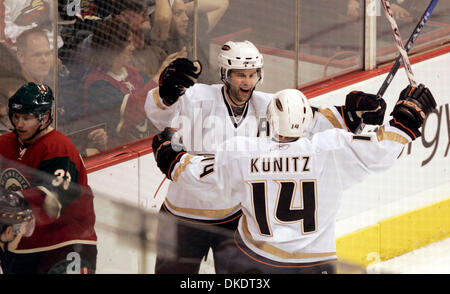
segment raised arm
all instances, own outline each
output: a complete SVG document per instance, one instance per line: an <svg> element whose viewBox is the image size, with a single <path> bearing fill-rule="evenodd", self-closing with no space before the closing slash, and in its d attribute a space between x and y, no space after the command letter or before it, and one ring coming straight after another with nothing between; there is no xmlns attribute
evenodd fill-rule
<svg viewBox="0 0 450 294"><path fill-rule="evenodd" d="M401 92L400 97L391 114L392 118L375 132L370 132L363 135L357 135L346 132L339 131L334 130L319 134L312 139L321 142L316 145L327 150L332 150L334 153L334 159L337 165L343 171L337 176L341 177L344 187L348 187L352 183L360 181L371 173L385 170L391 167L394 163L404 146L406 144L418 138L421 134L420 129L426 116L435 109L436 103L430 91L422 84L417 87L408 86Z"/></svg>
<svg viewBox="0 0 450 294"><path fill-rule="evenodd" d="M183 96L187 88L192 87L201 73L201 65L199 61L193 62L185 58L178 58L167 66L162 72L159 79L159 87L153 89L148 92L145 104L145 111L147 116L157 128L161 130L168 126L176 114L177 108L177 102L181 96Z"/></svg>
<svg viewBox="0 0 450 294"><path fill-rule="evenodd" d="M198 12L207 14L209 26L208 27L208 32L212 30L217 24L223 16L227 10L229 5L229 0L198 0ZM186 3L187 13L188 15L192 15L194 12L194 1Z"/></svg>
<svg viewBox="0 0 450 294"><path fill-rule="evenodd" d="M346 96L346 100L344 105L331 107L332 108L312 108L315 112L314 119L311 125L310 133L312 134L333 128L343 129L353 133L357 133L359 129L360 124L363 123L370 125L382 125L386 108L386 102L382 99L376 99L376 95L369 94L359 91L353 91Z"/></svg>
<svg viewBox="0 0 450 294"><path fill-rule="evenodd" d="M172 13L171 2L170 0L156 0L155 6L155 10L153 16L153 20L151 32L151 36L153 40L166 40L168 36L172 17Z"/></svg>

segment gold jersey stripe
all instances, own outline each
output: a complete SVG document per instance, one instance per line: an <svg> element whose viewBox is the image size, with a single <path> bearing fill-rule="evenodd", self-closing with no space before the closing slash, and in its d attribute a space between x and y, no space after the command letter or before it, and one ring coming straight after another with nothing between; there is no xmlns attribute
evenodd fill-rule
<svg viewBox="0 0 450 294"><path fill-rule="evenodd" d="M157 107L163 110L166 110L166 108L161 102L159 96L159 88L155 88L153 91L153 96L155 104Z"/></svg>
<svg viewBox="0 0 450 294"><path fill-rule="evenodd" d="M60 248L69 245L79 244L90 245L97 245L97 241L89 240L71 240L69 241L68 241L53 245L44 247L28 249L19 249L11 250L11 252L16 253L22 254L29 253L34 253L38 252L47 251Z"/></svg>
<svg viewBox="0 0 450 294"><path fill-rule="evenodd" d="M176 182L178 178L183 171L185 171L186 167L191 163L191 160L194 156L190 154L188 154L184 159L183 163L180 164L178 168L177 168L173 174L172 179Z"/></svg>
<svg viewBox="0 0 450 294"><path fill-rule="evenodd" d="M165 205L169 208L174 211L192 215L205 217L216 218L223 218L228 216L239 208L240 205L237 205L231 208L225 209L200 209L188 208L178 207L174 205L166 198L165 203Z"/></svg>
<svg viewBox="0 0 450 294"><path fill-rule="evenodd" d="M303 252L288 252L267 243L268 242L254 240L250 233L245 215L242 215L242 230L244 234L245 239L258 249L263 251L274 256L285 259L300 259L322 257L335 256L336 252L307 253Z"/></svg>
<svg viewBox="0 0 450 294"><path fill-rule="evenodd" d="M343 127L336 116L334 114L331 109L327 108L323 109L319 109L319 112L327 118L329 122L333 125L334 128L344 129Z"/></svg>
<svg viewBox="0 0 450 294"><path fill-rule="evenodd" d="M397 133L393 132L390 132L385 130L385 126L383 125L378 129L376 133L378 141L387 140L395 141L405 145L406 144L410 141L409 140L401 135Z"/></svg>

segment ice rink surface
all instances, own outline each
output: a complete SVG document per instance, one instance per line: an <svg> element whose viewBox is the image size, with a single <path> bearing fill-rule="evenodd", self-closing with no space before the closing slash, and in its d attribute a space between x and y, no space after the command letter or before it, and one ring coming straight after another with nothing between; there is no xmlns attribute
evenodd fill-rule
<svg viewBox="0 0 450 294"><path fill-rule="evenodd" d="M394 258L380 263L376 265L367 267L368 272L375 272L398 274L450 274L450 238L448 238L443 240L436 242Z"/></svg>
<svg viewBox="0 0 450 294"><path fill-rule="evenodd" d="M366 271L370 274L450 274L450 238L449 238L436 242L394 258L368 267ZM210 254L205 262L202 263L200 270L200 274L214 274L212 255Z"/></svg>

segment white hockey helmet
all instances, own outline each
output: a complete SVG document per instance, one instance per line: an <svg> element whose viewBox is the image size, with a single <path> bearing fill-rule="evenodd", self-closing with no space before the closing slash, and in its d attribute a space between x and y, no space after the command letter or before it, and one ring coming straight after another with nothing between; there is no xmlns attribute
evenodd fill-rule
<svg viewBox="0 0 450 294"><path fill-rule="evenodd" d="M259 51L254 44L247 40L242 42L237 42L229 41L225 43L222 47L220 52L218 56L218 62L220 70L221 80L227 84L230 70L235 69L249 69L256 68L259 76L259 81L262 82L263 78L263 56Z"/></svg>
<svg viewBox="0 0 450 294"><path fill-rule="evenodd" d="M279 135L285 137L301 137L308 127L313 117L312 109L307 99L301 91L294 89L285 89L276 93L269 104L267 110L267 119L269 123L272 134L275 138Z"/></svg>

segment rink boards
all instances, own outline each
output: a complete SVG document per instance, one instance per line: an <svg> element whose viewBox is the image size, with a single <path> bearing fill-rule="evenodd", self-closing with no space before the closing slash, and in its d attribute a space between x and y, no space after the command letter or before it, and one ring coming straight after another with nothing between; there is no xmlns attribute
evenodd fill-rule
<svg viewBox="0 0 450 294"><path fill-rule="evenodd" d="M450 158L449 154L450 142L450 53L416 63L412 67L417 80L430 88L437 102L437 112L429 116L422 131L423 136L406 147L393 168L382 174L372 176L345 193L337 224L337 250L340 258L366 265L372 262L389 259L425 245L450 236ZM353 90L361 90L371 93L376 93L387 75L383 74L311 99L311 104L329 106L344 103L346 94ZM391 112L401 90L407 85L408 81L403 68L401 68L384 95L387 105L386 118Z"/></svg>

